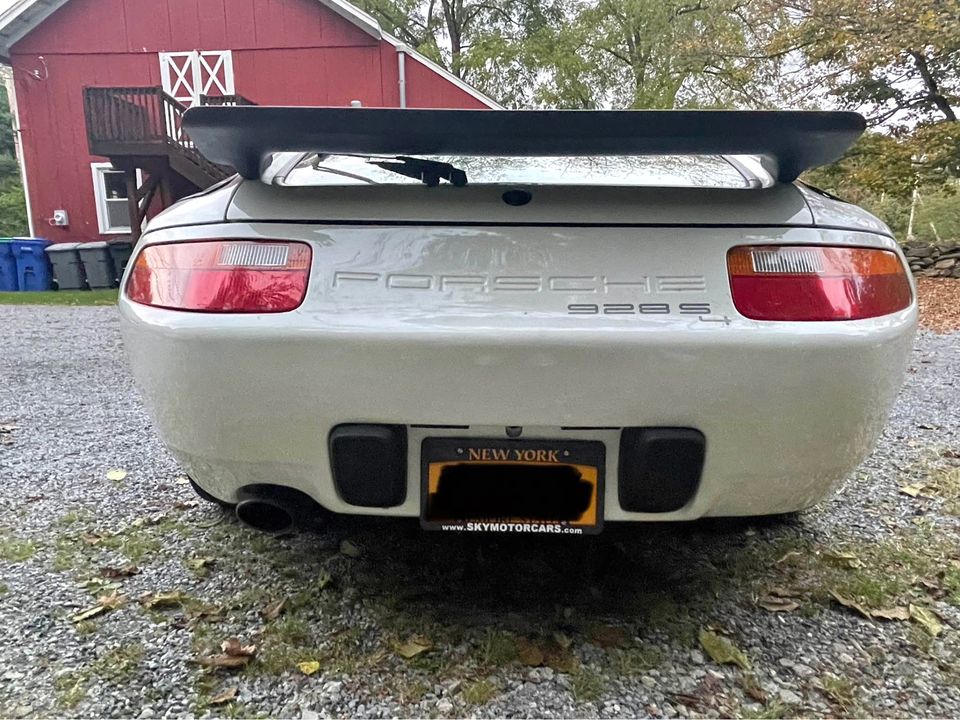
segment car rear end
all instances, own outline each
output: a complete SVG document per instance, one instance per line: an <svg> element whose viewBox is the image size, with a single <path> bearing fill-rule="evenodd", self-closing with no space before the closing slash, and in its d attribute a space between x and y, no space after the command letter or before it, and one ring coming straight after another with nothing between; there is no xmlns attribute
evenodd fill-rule
<svg viewBox="0 0 960 720"><path fill-rule="evenodd" d="M121 306L126 348L162 437L193 479L215 498L235 503L244 487L266 484L295 488L333 512L420 517L428 529L596 532L605 521L687 520L700 517L784 513L814 505L855 468L877 439L901 382L916 330L916 303L901 252L884 227L870 216L787 183L732 187L641 187L496 183L430 187L418 184L286 185L240 180L174 208L151 223L126 276Z"/></svg>

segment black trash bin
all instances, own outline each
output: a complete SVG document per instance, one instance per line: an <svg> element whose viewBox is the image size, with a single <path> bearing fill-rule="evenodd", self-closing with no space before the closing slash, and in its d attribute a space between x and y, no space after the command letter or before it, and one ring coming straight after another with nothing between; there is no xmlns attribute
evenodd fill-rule
<svg viewBox="0 0 960 720"><path fill-rule="evenodd" d="M111 256L115 272L115 279L118 286L123 276L126 266L133 252L133 242L129 236L121 236L107 241L108 249Z"/></svg>
<svg viewBox="0 0 960 720"><path fill-rule="evenodd" d="M111 256L106 242L100 241L96 242L81 243L78 248L86 276L87 282L90 288L113 288L116 283L116 277Z"/></svg>
<svg viewBox="0 0 960 720"><path fill-rule="evenodd" d="M85 272L78 250L80 243L70 242L72 243L58 243L50 245L45 249L53 269L53 282L58 290L75 290L87 288Z"/></svg>

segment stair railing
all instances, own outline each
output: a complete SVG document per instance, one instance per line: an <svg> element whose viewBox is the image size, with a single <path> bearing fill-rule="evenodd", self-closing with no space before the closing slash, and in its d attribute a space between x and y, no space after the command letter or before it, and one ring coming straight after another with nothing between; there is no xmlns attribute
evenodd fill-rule
<svg viewBox="0 0 960 720"><path fill-rule="evenodd" d="M89 144L92 154L117 155L126 147L130 154L145 154L151 147L164 146L187 157L214 177L222 177L226 174L224 169L208 160L197 150L182 126L182 119L187 107L157 87L119 87L107 88L89 87L84 89L84 103Z"/></svg>

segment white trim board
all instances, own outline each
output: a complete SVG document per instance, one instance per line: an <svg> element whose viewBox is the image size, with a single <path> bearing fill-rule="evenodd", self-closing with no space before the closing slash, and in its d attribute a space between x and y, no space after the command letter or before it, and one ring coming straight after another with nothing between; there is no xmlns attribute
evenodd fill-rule
<svg viewBox="0 0 960 720"><path fill-rule="evenodd" d="M107 199L102 191L103 186L100 182L101 175L106 171L123 173L118 170L109 162L90 162L93 193L95 203L98 225L98 230L101 235L117 235L130 234L133 227L129 225L123 228L109 229L108 224L108 215L106 205ZM143 182L141 170L137 169L137 187L141 186ZM127 203L127 198L123 198L124 202Z"/></svg>

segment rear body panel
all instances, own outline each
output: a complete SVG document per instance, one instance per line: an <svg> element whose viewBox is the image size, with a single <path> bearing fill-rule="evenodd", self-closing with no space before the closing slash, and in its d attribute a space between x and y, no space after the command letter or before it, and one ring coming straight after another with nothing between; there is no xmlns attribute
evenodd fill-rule
<svg viewBox="0 0 960 720"><path fill-rule="evenodd" d="M871 320L807 323L756 322L739 316L732 305L725 261L729 247L746 244L830 244L898 249L890 236L855 227L817 227L807 201L793 185L761 190L535 188L531 204L512 208L500 200L504 187L432 188L272 188L256 182L222 189L225 221L190 226L159 216L143 243L222 237L302 240L310 243L315 257L307 296L299 310L276 315L215 315L161 310L121 300L127 349L165 441L190 474L214 495L230 501L245 483L274 482L302 489L332 511L370 513L340 500L331 477L326 437L338 423L382 423L408 426L408 488L403 505L376 511L387 516L420 514L420 442L428 437L504 437L504 426L523 426L523 437L602 441L606 449L605 520L648 520L786 512L814 504L857 465L876 440L899 387L912 345L917 307ZM616 486L620 427L690 427L706 435L707 449L701 487L689 505L667 514L627 513L618 506Z"/></svg>

